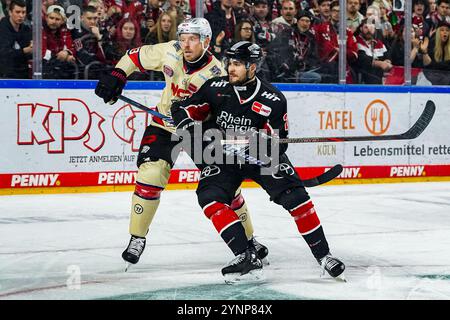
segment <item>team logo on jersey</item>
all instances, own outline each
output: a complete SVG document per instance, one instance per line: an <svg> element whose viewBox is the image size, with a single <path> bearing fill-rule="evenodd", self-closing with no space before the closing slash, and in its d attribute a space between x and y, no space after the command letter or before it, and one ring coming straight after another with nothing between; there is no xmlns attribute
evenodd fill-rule
<svg viewBox="0 0 450 320"><path fill-rule="evenodd" d="M177 52L178 51L181 50L181 46L179 42L178 41L174 43L173 46Z"/></svg>
<svg viewBox="0 0 450 320"><path fill-rule="evenodd" d="M210 70L210 71L214 76L218 76L221 75L221 71L219 67L217 66L213 66Z"/></svg>
<svg viewBox="0 0 450 320"><path fill-rule="evenodd" d="M174 73L174 71L170 66L166 65L163 66L163 71L167 76L172 77Z"/></svg>
<svg viewBox="0 0 450 320"><path fill-rule="evenodd" d="M212 165L205 167L202 171L200 176L200 180L202 180L202 179L216 175L218 175L221 171L219 167L215 165Z"/></svg>
<svg viewBox="0 0 450 320"><path fill-rule="evenodd" d="M251 108L251 110L263 116L268 117L270 114L272 110L271 108L257 101L254 101Z"/></svg>

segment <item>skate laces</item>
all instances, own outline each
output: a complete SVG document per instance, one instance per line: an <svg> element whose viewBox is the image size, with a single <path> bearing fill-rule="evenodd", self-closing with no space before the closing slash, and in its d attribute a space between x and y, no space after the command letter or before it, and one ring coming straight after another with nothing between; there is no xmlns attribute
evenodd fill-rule
<svg viewBox="0 0 450 320"><path fill-rule="evenodd" d="M128 252L139 256L141 253L144 247L145 243L145 238L139 238L133 237L131 240L128 248Z"/></svg>
<svg viewBox="0 0 450 320"><path fill-rule="evenodd" d="M242 253L237 256L231 261L230 262L228 265L228 266L232 266L237 265L241 263L245 260L246 253L244 252Z"/></svg>
<svg viewBox="0 0 450 320"><path fill-rule="evenodd" d="M330 255L326 255L321 261L321 266L324 271L327 270L331 270L338 265L339 265L339 263L337 259Z"/></svg>

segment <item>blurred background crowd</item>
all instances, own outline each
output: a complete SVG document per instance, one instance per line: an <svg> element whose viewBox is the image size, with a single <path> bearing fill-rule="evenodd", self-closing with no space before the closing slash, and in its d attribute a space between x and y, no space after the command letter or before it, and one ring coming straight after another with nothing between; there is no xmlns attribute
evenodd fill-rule
<svg viewBox="0 0 450 320"><path fill-rule="evenodd" d="M262 47L264 55L259 76L271 82L286 83L339 83L339 29L341 10L345 10L346 24L346 66L345 83L350 84L403 84L405 53L405 0L346 0L346 8L341 8L339 1L321 0L164 0L42 0L42 22L33 21L32 0L1 0L0 13L0 78L32 79L33 45L33 28L41 28L42 79L98 79L101 73L113 67L127 50L146 44L153 44L175 40L177 26L185 19L201 15L210 22L213 34L210 52L220 59L228 48L237 41L246 40L256 43ZM411 0L412 22L409 58L411 62L412 84L429 85L450 85L450 0ZM164 80L161 72L133 73L131 80Z"/></svg>

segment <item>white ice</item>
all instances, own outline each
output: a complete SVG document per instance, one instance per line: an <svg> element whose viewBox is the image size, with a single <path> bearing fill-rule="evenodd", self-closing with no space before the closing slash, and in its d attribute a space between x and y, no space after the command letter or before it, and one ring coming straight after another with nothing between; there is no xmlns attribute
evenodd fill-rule
<svg viewBox="0 0 450 320"><path fill-rule="evenodd" d="M262 189L244 189L243 193L249 206L258 240L269 247L270 265L264 269L266 280L257 284L225 285L219 269L234 257L199 209L194 190L164 191L159 209L148 234L147 246L140 262L125 273L121 253L128 243L128 223L131 192L114 193L0 196L0 299L280 299L450 299L450 183L429 183L325 186L309 189L329 242L333 254L345 262L347 283L338 282L328 277L320 277L320 269L304 241L299 235L292 218L280 207L270 202Z"/></svg>

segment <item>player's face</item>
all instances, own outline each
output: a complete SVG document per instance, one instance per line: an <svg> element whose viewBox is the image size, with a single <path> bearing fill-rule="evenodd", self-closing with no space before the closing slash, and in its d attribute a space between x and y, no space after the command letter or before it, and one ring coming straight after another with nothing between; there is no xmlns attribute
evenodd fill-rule
<svg viewBox="0 0 450 320"><path fill-rule="evenodd" d="M202 43L200 40L200 36L196 34L181 34L179 38L179 40L183 53L184 59L187 61L194 61L198 59L203 53L204 49L203 48Z"/></svg>
<svg viewBox="0 0 450 320"><path fill-rule="evenodd" d="M245 66L245 63L241 61L233 59L228 60L228 68L229 80L230 84L234 85L235 84L240 84L244 82L247 78L247 70Z"/></svg>

